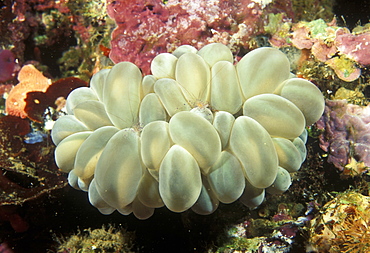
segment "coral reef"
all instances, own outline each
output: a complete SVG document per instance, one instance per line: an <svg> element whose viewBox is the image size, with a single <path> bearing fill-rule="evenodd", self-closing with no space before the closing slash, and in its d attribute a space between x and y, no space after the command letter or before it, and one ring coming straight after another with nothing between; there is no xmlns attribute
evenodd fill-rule
<svg viewBox="0 0 370 253"><path fill-rule="evenodd" d="M8 205L12 204L19 205L30 199L34 198L53 189L65 187L66 181L62 174L59 172L53 163L53 152L54 148L48 140L44 140L40 143L28 144L23 141L26 134L30 132L29 122L13 116L5 116L0 119L0 126L1 138L0 142L1 172L1 181L0 185L1 191L0 205Z"/></svg>
<svg viewBox="0 0 370 253"><path fill-rule="evenodd" d="M67 180L64 175L60 173L55 165L53 154L55 148L51 143L49 133L44 125L48 116L51 120L53 115L46 115L45 111L49 112L58 106L55 103L58 97L66 97L71 90L88 84L77 78L68 78L59 80L53 83L32 65L25 65L18 74L18 78L20 83L11 89L6 101L6 111L9 115L0 117L0 130L1 134L0 147L0 188L1 192L0 203L0 217L1 223L9 223L14 231L19 233L27 231L29 227L28 223L24 218L20 206L27 202L38 198L55 190L63 188L67 185ZM28 119L33 120L32 124Z"/></svg>
<svg viewBox="0 0 370 253"><path fill-rule="evenodd" d="M217 252L282 252L299 252L296 246L294 249L293 245L297 243L297 239L304 230L304 228L312 218L313 208L309 204L306 212L304 206L300 204L296 204L292 203L288 204L279 202L280 200L272 201L272 203L263 205L258 212L258 219L254 214L254 219L250 217L253 215L245 217L242 222L232 226L228 231L228 239L222 246L217 249Z"/></svg>
<svg viewBox="0 0 370 253"><path fill-rule="evenodd" d="M26 136L30 131L29 121L13 116L3 116L0 120L0 182L0 219L1 223L8 222L15 232L25 232L29 227L27 221L24 220L23 215L19 213L18 207L26 202L37 198L44 194L49 193L54 190L62 188L66 186L67 182L66 178L59 172L53 161L53 155L54 147L47 138L42 138L39 142L32 144L26 142Z"/></svg>
<svg viewBox="0 0 370 253"><path fill-rule="evenodd" d="M276 10L283 11L289 16L293 16L290 1L281 0L277 1L258 1L246 0L228 1L224 0L207 2L201 1L181 1L171 0L163 4L161 0L141 1L131 1L120 0L116 1L108 1L108 14L116 21L117 27L112 34L110 58L116 63L124 61L134 62L147 75L150 71L150 62L158 53L173 52L178 46L186 44L194 46L198 49L211 42L219 42L229 46L235 52L244 51L250 48L249 44L252 38L263 33L263 25L266 17L263 13L275 12Z"/></svg>
<svg viewBox="0 0 370 253"><path fill-rule="evenodd" d="M307 137L304 127L317 121L324 110L324 100L318 88L309 81L298 78L289 78L289 60L279 50L271 48L259 48L245 55L234 67L232 52L224 44L212 43L198 50L188 45L180 47L172 53L160 54L154 58L151 65L152 75L142 76L138 68L130 62L119 63L110 70L101 71L94 76L90 84L91 88L78 88L68 96L66 107L68 115L57 120L52 131L52 138L57 147L55 152L56 162L61 171L69 172L69 181L72 186L89 192L89 201L105 215L117 210L124 215L133 212L137 218L145 219L151 216L156 208L164 206L177 213L192 208L196 213L209 214L216 210L220 203L230 203L240 199L247 207L254 208L263 201L265 193L280 194L288 189L291 183L290 173L298 171L306 155L305 142ZM121 152L117 158L116 150Z"/></svg>
<svg viewBox="0 0 370 253"><path fill-rule="evenodd" d="M301 21L295 24L282 23L281 13L274 16L270 16L270 24L273 20L276 24L274 30L267 30L271 35L270 41L273 46L281 47L293 46L302 50L310 50L310 52L318 61L323 62L332 68L340 79L349 82L353 81L359 78L361 74L360 66L365 66L369 65L369 61L370 33L366 27L362 29L358 28L354 29L351 34L347 28L338 27L335 19L328 23L321 19L314 20L309 22L305 21ZM270 28L273 25L269 24Z"/></svg>
<svg viewBox="0 0 370 253"><path fill-rule="evenodd" d="M328 161L334 164L339 169L343 171L344 169L344 174L351 175L357 175L365 172L370 165L370 150L369 143L370 129L369 125L370 121L370 106L361 106L350 104L348 104L346 100L327 100L323 117L317 122L317 128L323 130L323 132L320 136L320 147L326 152L328 152Z"/></svg>
<svg viewBox="0 0 370 253"><path fill-rule="evenodd" d="M75 75L87 80L91 77L94 72L100 69L102 65L107 65L106 58L99 48L102 46L108 46L109 42L109 36L113 23L108 17L105 11L106 1L87 1L83 0L73 1L17 0L15 1L5 1L0 11L2 19L0 29L3 36L0 45L2 49L10 50L20 65L41 63L51 76L68 76Z"/></svg>
<svg viewBox="0 0 370 253"><path fill-rule="evenodd" d="M370 95L369 48L369 31L368 16L360 17L363 6L358 6L352 20L333 20L332 0L238 0L134 1L117 0L88 1L4 0L0 5L0 30L2 37L0 41L0 134L0 252L58 252L58 244L54 237L66 238L80 227L81 231L67 239L61 239L59 252L88 251L124 251L157 252L231 252L283 252L328 251L346 252L367 251L368 197L352 192L341 194L318 213L317 207L325 204L332 196L349 188L368 194L369 185L368 160L368 107ZM227 168L199 168L202 186L201 193L192 211L176 214L164 207L161 194L158 202L150 202L155 212L150 219L139 221L132 215L123 218L118 212L108 216L101 215L94 207L86 204L86 194L67 187L66 175L55 166L49 131L57 118L66 114L66 96L77 88L99 90L96 102L107 103L98 84L113 70L104 70L94 77L89 89L86 82L95 73L112 64L109 58L134 62L146 74L153 73L141 79L139 114L128 112L139 119L130 129L140 138L140 155L146 159L140 165L146 168L138 186L147 184L148 177L155 187L149 192L158 197L158 178L164 179L156 169L162 162L149 156L168 155L168 150L162 151L157 141L143 137L151 120L150 115L160 115L167 123L185 108L210 121L221 111L228 111L235 118L245 117L243 110L237 111L238 92L230 92L220 85L217 96L210 91L212 99L205 100L200 92L193 97L194 87L181 87L175 98L185 97L183 104L171 104L173 94L164 94L165 89L154 91L154 83L170 77L162 75L160 66L171 57L159 53L173 52L182 44L189 44L200 52L202 47L213 42L226 44L235 57L234 66L248 52L257 47L268 46L278 47L291 60L291 71L298 77L305 78L319 87L327 100L325 112L319 123L308 127L307 158L302 165L293 157L305 155L304 148L282 162L285 148L291 144L286 138L272 137L275 151L283 168L278 170L279 178L252 202L227 189L231 184L220 184L221 179L235 180L237 173L227 173ZM20 113L23 119L11 115L5 116L5 101L12 87L14 93L23 87L17 81L18 71L27 64L32 64L42 73L49 86L41 91L33 91L29 85L20 94L10 95L8 102L25 104ZM125 214L132 212L140 218L146 218L153 213L138 204L143 200L147 205L151 198L139 193L131 204L118 210ZM79 105L78 90L69 99L67 109L82 121L86 120L82 115L95 111L96 107ZM71 171L69 181L76 188L86 190L91 179L80 169L78 178ZM132 248L126 231L119 231L111 228L95 229L110 223L123 224L130 231L135 231L137 248ZM94 202L97 192L89 192L93 204L103 213L112 213L112 208L101 202ZM202 163L193 151L201 148L202 139L184 148L198 163ZM230 136L221 136L222 153L226 150L236 157L231 149ZM245 185L250 184L244 169L232 186L238 189L246 177ZM181 133L189 132L186 123L173 124ZM153 144L151 150L141 151L144 138ZM174 79L172 70L173 64L167 64L164 72ZM263 105L254 107L254 93L248 106L258 112ZM307 222L317 215L309 235ZM198 127L192 135L201 136L204 128ZM140 113L140 106L145 103L144 109L154 113ZM244 206L242 202L253 208L262 201L261 205L253 210ZM119 155L114 155L106 163L115 161ZM200 216L196 213L209 213L213 211L212 215ZM365 25L355 27L359 19ZM352 2L342 5L348 10ZM106 7L114 20L108 18ZM174 156L173 162L182 162ZM240 91L245 104L244 91ZM111 176L112 185L117 179ZM122 246L122 236L127 244ZM132 118L126 116L121 122ZM96 150L98 157L103 155Z"/></svg>

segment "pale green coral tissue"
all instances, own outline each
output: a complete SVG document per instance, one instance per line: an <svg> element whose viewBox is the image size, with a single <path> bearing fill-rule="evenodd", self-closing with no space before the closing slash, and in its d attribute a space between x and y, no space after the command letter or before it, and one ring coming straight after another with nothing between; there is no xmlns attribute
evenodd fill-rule
<svg viewBox="0 0 370 253"><path fill-rule="evenodd" d="M57 147L55 153L56 163L62 171L69 173L68 180L72 187L88 192L90 203L104 214L110 214L116 210L125 215L132 213L139 219L148 219L154 212L155 208L166 207L175 212L182 212L190 209L199 214L209 214L215 211L220 203L231 203L239 199L246 207L255 208L263 202L266 193L280 194L287 190L291 183L290 173L298 171L306 156L305 144L307 137L305 127L317 121L324 111L324 99L318 88L309 81L299 78L291 78L288 58L275 48L261 48L251 51L235 65L232 53L225 45L214 43L206 46L199 50L187 45L181 46L172 53L160 54L153 59L151 66L152 74L143 77L138 67L128 62L117 63L112 69L102 70L92 77L89 88L77 88L67 97L67 114L57 120L52 131L52 138Z"/></svg>

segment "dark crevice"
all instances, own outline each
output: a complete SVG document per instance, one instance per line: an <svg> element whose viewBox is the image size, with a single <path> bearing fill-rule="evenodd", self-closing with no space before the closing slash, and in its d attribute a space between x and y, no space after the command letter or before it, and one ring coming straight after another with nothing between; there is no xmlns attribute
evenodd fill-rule
<svg viewBox="0 0 370 253"><path fill-rule="evenodd" d="M352 29L358 25L363 25L369 23L370 17L370 0L350 0L352 1L344 0L336 0L336 3L334 7L334 12L337 17L338 22L341 26L345 26Z"/></svg>

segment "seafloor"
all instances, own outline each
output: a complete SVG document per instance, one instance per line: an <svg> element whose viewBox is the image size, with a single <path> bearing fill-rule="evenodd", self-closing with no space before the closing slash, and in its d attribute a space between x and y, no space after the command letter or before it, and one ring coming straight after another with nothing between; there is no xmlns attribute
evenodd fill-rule
<svg viewBox="0 0 370 253"><path fill-rule="evenodd" d="M0 3L0 133L0 253L21 252L289 252L370 252L370 205L369 201L370 131L370 3L366 0L303 0L167 1L57 0L5 0ZM309 80L319 87L326 100L325 112L320 120L308 128L307 157L300 170L292 175L293 180L289 190L279 195L267 195L265 201L256 209L250 210L237 201L231 204L221 204L215 212L206 216L199 215L190 210L175 214L164 207L156 210L153 216L146 220L139 220L132 214L125 216L117 212L106 216L90 205L86 192L76 190L68 185L67 175L59 170L54 161L54 146L50 137L51 124L63 114L64 98L75 88L87 85L93 73L121 61L131 61L140 67L145 74L150 73L149 64L155 55L173 50L182 44L190 44L198 48L213 42L220 42L228 45L236 57L241 57L252 49L263 46L271 46L281 49L292 60L292 73ZM169 21L171 17L181 18L183 23L175 25ZM211 17L223 12L224 19ZM18 75L22 69L27 75Z"/></svg>

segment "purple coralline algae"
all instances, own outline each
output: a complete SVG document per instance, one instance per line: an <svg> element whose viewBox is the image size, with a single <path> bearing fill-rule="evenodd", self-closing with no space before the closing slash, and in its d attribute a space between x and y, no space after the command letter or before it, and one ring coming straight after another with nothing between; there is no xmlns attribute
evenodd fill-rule
<svg viewBox="0 0 370 253"><path fill-rule="evenodd" d="M320 120L317 123L317 127L323 131L320 137L320 146L324 151L328 153L328 162L333 163L340 171L346 171L346 169L350 169L357 174L363 173L370 164L370 105L364 107L352 104L348 104L346 100L327 100L324 113Z"/></svg>
<svg viewBox="0 0 370 253"><path fill-rule="evenodd" d="M290 0L280 0L275 2L252 0L238 0L234 1L220 0L206 1L202 0L192 1L188 0L182 1L170 0L165 4L159 0L142 1L138 0L129 1L123 0L111 0L106 3L109 16L115 20L117 27L112 34L110 57L114 63L129 61L134 63L141 68L144 74L149 74L151 61L158 53L171 52L179 46L185 44L191 45L200 48L207 44L214 42L219 42L229 46L235 53L242 48L248 49L251 38L264 32L264 26L268 16L263 14L277 9L276 5L280 6L280 10L292 16L292 11ZM264 2L270 3L267 7Z"/></svg>

